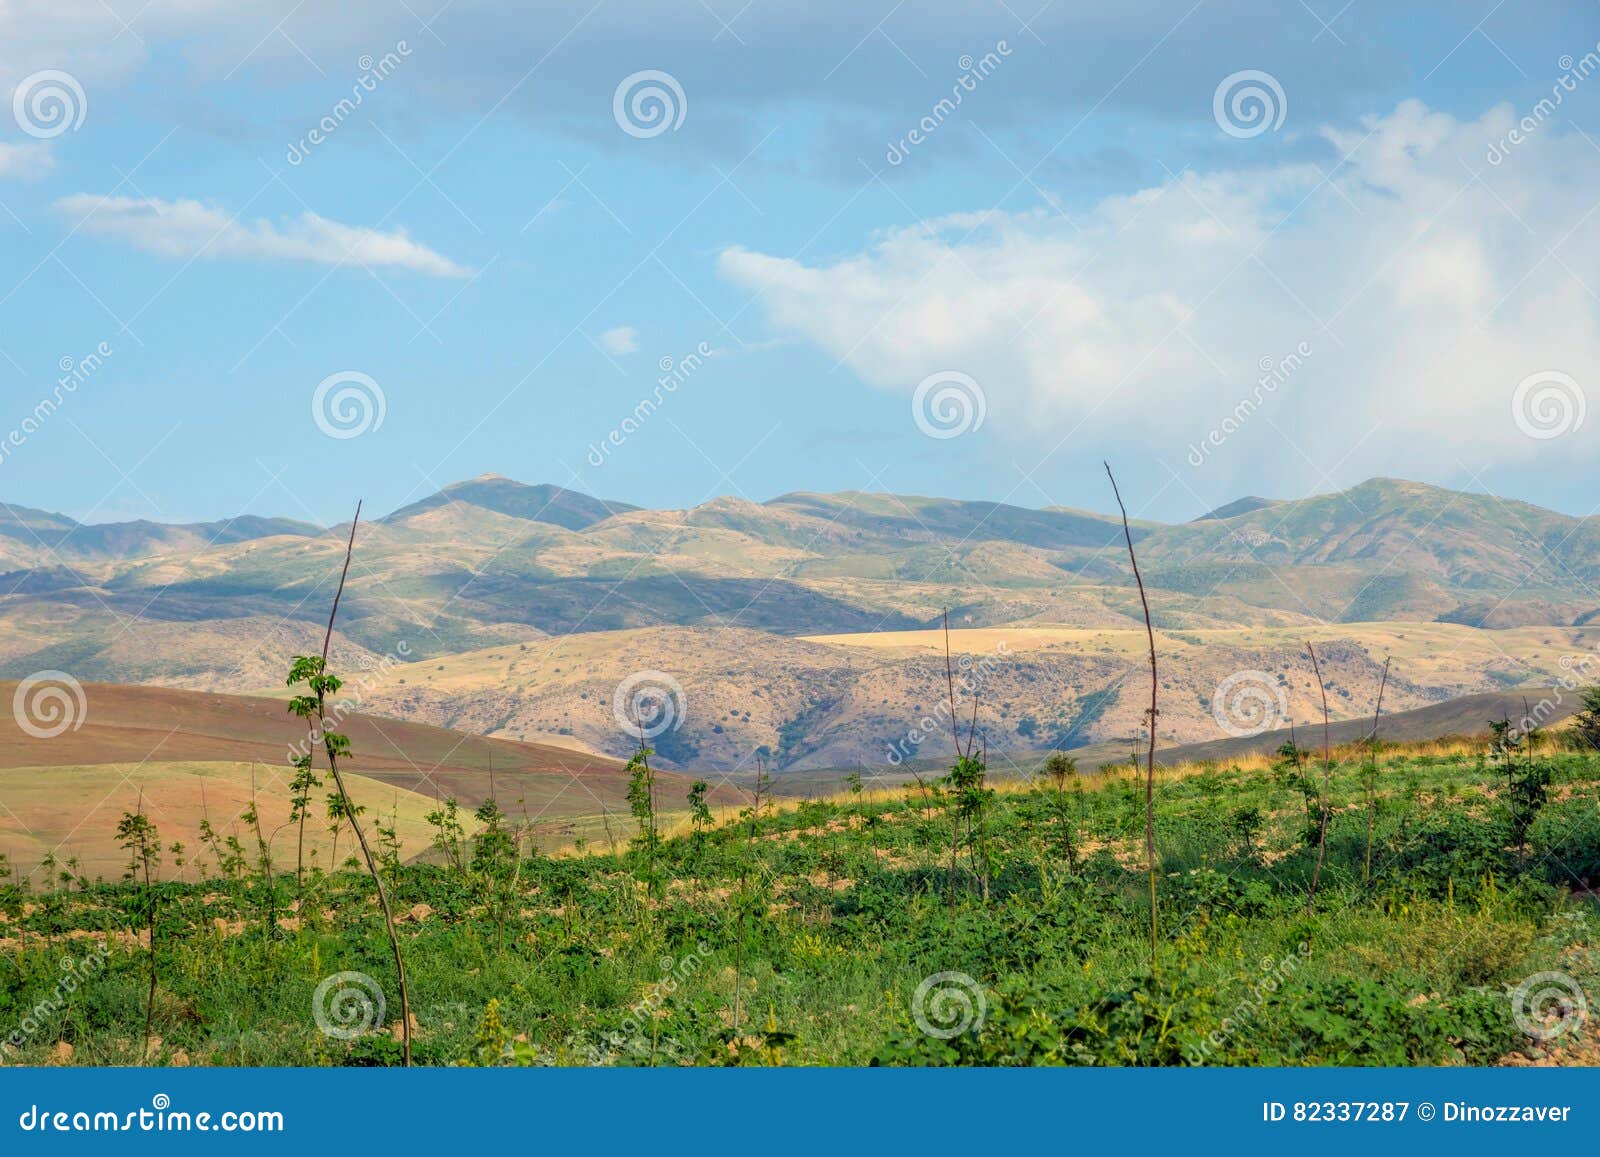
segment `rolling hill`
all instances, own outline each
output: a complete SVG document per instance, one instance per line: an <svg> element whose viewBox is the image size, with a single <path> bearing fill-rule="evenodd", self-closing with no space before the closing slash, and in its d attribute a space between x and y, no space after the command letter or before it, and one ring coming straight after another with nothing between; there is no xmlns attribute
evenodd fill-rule
<svg viewBox="0 0 1600 1157"><path fill-rule="evenodd" d="M251 844L239 817L254 795L268 831L279 829L289 816L289 748L305 740L304 726L286 711L286 700L91 683L84 685L80 725L44 739L23 730L17 710L0 715L0 850L28 870L48 853L77 856L87 873L111 875L120 858L114 835L116 818L145 802L166 838L196 847L202 817ZM339 726L351 739L354 756L346 763L353 800L374 816L399 815L404 854L426 851L430 835L423 818L449 796L469 812L493 794L506 812L531 824L537 840L549 846L568 843L577 836L600 837L604 815L625 816L628 777L620 762L568 747L514 742L357 712L347 715ZM681 807L690 780L664 771L656 781L665 808ZM715 784L708 798L728 806L743 798L737 790ZM308 837L320 848L331 848L320 823L308 827ZM0 682L0 699L14 704L17 684Z"/></svg>
<svg viewBox="0 0 1600 1157"><path fill-rule="evenodd" d="M923 630L787 638L749 629L688 627L581 633L535 644L497 647L378 670L360 680L363 702L384 714L532 742L558 740L623 758L637 741L615 725L612 693L633 672L668 674L683 693L673 729L650 741L666 767L749 770L758 754L782 769L884 765L915 758L925 743L944 756L949 738L942 632ZM1386 654L1394 658L1385 704L1395 712L1516 686L1546 684L1565 673L1563 658L1600 645L1600 628L1530 628L1490 633L1452 623L1366 623L1160 632L1163 745L1203 742L1223 735L1212 708L1219 686L1236 672L1256 672L1280 694L1283 720L1320 720L1320 704L1304 642L1314 640L1322 661L1335 720L1369 716ZM950 631L957 680L967 680L979 697L978 716L995 766L1033 758L1039 749L1111 741L1137 732L1147 699L1143 628L1114 629L1039 627L960 628ZM971 708L971 692L962 690L963 718Z"/></svg>
<svg viewBox="0 0 1600 1157"><path fill-rule="evenodd" d="M1376 734L1384 743L1421 744L1440 739L1487 737L1489 720L1509 719L1517 723L1535 708L1540 726L1556 730L1582 707L1581 697L1568 688L1532 687L1511 692L1491 692L1467 695L1432 705L1382 714ZM1291 737L1319 759L1324 734L1319 717L1300 720L1294 729L1285 724L1252 736L1218 738L1196 743L1158 744L1155 760L1158 768L1213 764L1223 766L1255 756L1272 758ZM782 792L807 797L834 795L849 789L848 777L858 766L794 768L778 781ZM888 787L943 774L950 763L947 749L936 749L898 766L878 765L862 778L871 787ZM1071 750L1080 774L1116 767L1125 770L1135 751L1142 767L1146 748L1125 738L1087 744ZM997 779L1017 781L1035 778L1051 750L1017 748L992 761L991 772ZM1327 735L1334 748L1361 741L1373 734L1373 718L1369 714L1333 721ZM749 789L755 774L741 769L727 776L730 782Z"/></svg>
<svg viewBox="0 0 1600 1157"><path fill-rule="evenodd" d="M1509 589L1521 584L1578 588L1600 580L1600 527L1537 507L1492 496L1457 492L1401 480L1373 479L1343 492L1268 505L1163 529L1151 535L1147 552L1162 568L1201 562L1254 562L1268 565L1313 566L1340 565L1427 578L1457 589Z"/></svg>
<svg viewBox="0 0 1600 1157"><path fill-rule="evenodd" d="M616 681L637 670L664 670L689 689L699 708L660 743L669 766L730 769L748 765L759 751L784 769L879 762L938 698L926 644L915 640L949 612L962 654L980 653L979 637L1016 642L985 694L981 714L998 750L1104 741L1136 730L1139 710L1125 683L1137 667L1142 617L1116 519L1089 512L887 494L794 492L762 503L724 496L687 510L651 510L484 474L362 525L333 655L341 670L377 671L365 700L383 713L524 741L558 740L619 758L630 748L606 706ZM1239 499L1186 524L1136 523L1135 538L1167 664L1163 742L1210 740L1209 696L1230 672L1261 669L1282 677L1292 710L1305 715L1303 639L1319 639L1335 674L1335 714L1362 715L1384 655L1394 653L1396 710L1552 679L1564 655L1593 647L1587 625L1600 610L1600 536L1587 522L1518 502L1380 478L1338 493L1293 500ZM0 522L0 678L63 669L81 680L236 693L275 690L287 658L317 639L348 529L260 517L168 528L141 522L90 526L47 512L11 507Z"/></svg>

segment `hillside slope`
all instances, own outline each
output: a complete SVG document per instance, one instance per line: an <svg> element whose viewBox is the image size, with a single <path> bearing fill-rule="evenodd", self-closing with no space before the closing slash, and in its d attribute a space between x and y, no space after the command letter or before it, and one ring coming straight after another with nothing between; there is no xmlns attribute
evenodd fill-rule
<svg viewBox="0 0 1600 1157"><path fill-rule="evenodd" d="M203 804L215 824L236 817L254 786L266 817L278 824L287 813L290 748L305 741L305 726L286 711L286 698L264 698L85 683L80 707L71 708L79 726L45 738L26 732L20 724L28 718L49 722L43 711L0 714L0 850L40 856L65 840L80 858L113 859L115 817L136 805L140 793L168 814L162 830L191 843L196 839ZM534 824L534 835L553 845L598 827L588 817L626 816L628 777L620 762L572 748L491 738L362 713L350 713L338 725L350 738L354 755L343 765L353 778L352 796L375 816L399 807L415 852L427 847L420 819L444 797L453 797L469 812L493 794L503 809ZM663 808L681 807L691 781L664 771L656 781ZM739 802L741 793L718 784L708 797L724 806ZM18 684L0 681L0 701L14 703ZM613 821L626 838L626 822Z"/></svg>
<svg viewBox="0 0 1600 1157"><path fill-rule="evenodd" d="M1131 736L1141 711L1124 682L1137 667L1143 614L1116 519L1094 513L889 494L796 492L762 503L722 496L685 510L642 509L488 474L453 486L361 528L333 652L340 668L386 672L375 691L385 712L525 740L557 737L622 757L628 749L606 706L617 681L637 670L663 670L690 688L699 708L661 743L666 764L729 770L763 755L788 768L883 762L939 698L921 632L948 618L959 631L1016 630L1019 647L993 676L979 714L1000 751ZM1580 625L1600 621L1600 532L1582 520L1489 496L1377 478L1337 494L1282 501L1242 499L1180 526L1141 522L1133 527L1169 683L1162 742L1199 742L1213 737L1209 699L1228 674L1259 669L1282 681L1288 711L1308 715L1302 642L1319 639L1333 671L1335 715L1367 711L1384 654L1395 654L1395 709L1548 680L1596 641ZM316 645L349 529L245 518L224 527L81 526L48 512L12 508L0 540L0 578L0 678L61 669L81 679L242 693L275 687L286 657ZM42 544L80 541L83 557L65 563Z"/></svg>

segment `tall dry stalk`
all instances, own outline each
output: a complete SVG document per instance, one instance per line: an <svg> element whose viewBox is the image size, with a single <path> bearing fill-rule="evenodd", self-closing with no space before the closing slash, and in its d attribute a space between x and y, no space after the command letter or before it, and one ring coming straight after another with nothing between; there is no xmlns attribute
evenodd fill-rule
<svg viewBox="0 0 1600 1157"><path fill-rule="evenodd" d="M320 658L315 665L316 679L310 683L314 696L312 731L313 746L319 733L329 762L329 768L345 815L357 839L370 874L375 884L396 969L401 1001L403 1064L409 1067L412 1062L412 1040L408 984L391 904L378 866L340 772L338 761L341 745L330 732L326 717L326 669L332 634L353 554L353 546L361 509L359 501L353 519L341 576L329 616ZM342 746L348 752L347 739Z"/></svg>
<svg viewBox="0 0 1600 1157"><path fill-rule="evenodd" d="M741 1048L742 993L746 927L746 919L749 903L747 892L748 877L759 827L763 793L770 784L763 757L757 754L757 772L745 844L740 856L739 898L732 1030L735 1048Z"/></svg>
<svg viewBox="0 0 1600 1157"><path fill-rule="evenodd" d="M1370 764L1367 777L1368 809L1366 828L1364 861L1362 881L1365 885L1370 881L1374 822L1377 805L1378 749L1378 731L1382 703L1392 657L1386 655L1376 701L1372 729L1368 738Z"/></svg>
<svg viewBox="0 0 1600 1157"><path fill-rule="evenodd" d="M943 613L944 652L953 742L957 761L962 758L958 721L956 713L949 637L948 614L947 608ZM956 906L956 878L958 867L959 839L959 822L956 811L952 807L952 842L948 889L949 914L953 922Z"/></svg>
<svg viewBox="0 0 1600 1157"><path fill-rule="evenodd" d="M1324 727L1323 780L1319 800L1319 815L1317 857L1306 905L1307 916L1311 914L1325 856L1327 831L1329 823L1329 794L1331 787L1331 745L1329 735L1329 712L1324 681L1320 673L1320 666L1314 648L1308 639L1306 645L1311 658L1321 697Z"/></svg>
<svg viewBox="0 0 1600 1157"><path fill-rule="evenodd" d="M1127 549L1140 598L1147 632L1151 678L1151 699L1146 714L1149 730L1146 776L1146 832L1145 841L1151 918L1150 929L1150 960L1152 977L1156 976L1159 935L1157 899L1156 859L1153 830L1153 783L1157 720L1159 714L1157 699L1159 683L1155 643L1148 601L1135 556L1128 517L1109 463L1104 463L1121 515Z"/></svg>
<svg viewBox="0 0 1600 1157"><path fill-rule="evenodd" d="M961 739L960 722L957 716L949 635L948 610L943 613L945 660L955 762L943 781L948 787L952 832L951 859L949 873L949 915L954 919L956 904L956 884L962 828L964 822L974 873L979 876L984 901L988 901L989 887L988 857L983 819L983 808L985 797L986 739L983 759L974 759L980 698L978 690L973 686L973 711L965 744ZM983 868L977 866L981 850Z"/></svg>

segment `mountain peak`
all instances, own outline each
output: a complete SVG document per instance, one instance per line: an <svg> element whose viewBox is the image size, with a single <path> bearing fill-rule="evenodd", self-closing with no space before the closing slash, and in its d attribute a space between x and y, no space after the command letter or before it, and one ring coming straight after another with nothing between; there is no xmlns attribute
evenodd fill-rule
<svg viewBox="0 0 1600 1157"><path fill-rule="evenodd" d="M384 523L398 522L448 504L457 503L474 506L511 517L556 525L572 530L581 530L615 515L639 509L632 505L604 500L551 483L527 484L499 474L487 473L476 477L447 485L435 494L401 508L382 519Z"/></svg>
<svg viewBox="0 0 1600 1157"><path fill-rule="evenodd" d="M1222 520L1278 505L1280 500L1269 499L1256 496L1246 496L1225 504L1195 518L1191 522Z"/></svg>
<svg viewBox="0 0 1600 1157"><path fill-rule="evenodd" d="M1408 479L1380 476L1374 476L1350 488L1344 493L1357 493L1376 494L1389 497L1444 496L1470 492Z"/></svg>

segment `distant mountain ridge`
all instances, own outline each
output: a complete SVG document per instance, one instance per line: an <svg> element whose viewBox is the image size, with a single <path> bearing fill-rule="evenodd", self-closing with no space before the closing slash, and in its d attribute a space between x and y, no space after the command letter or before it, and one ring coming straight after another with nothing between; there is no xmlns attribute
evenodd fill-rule
<svg viewBox="0 0 1600 1157"><path fill-rule="evenodd" d="M650 509L486 474L362 524L334 647L342 671L386 671L383 711L522 738L567 736L622 757L629 741L611 723L610 686L630 671L675 671L694 686L693 736L662 758L686 767L690 749L721 767L766 744L781 767L881 754L881 738L928 708L925 661L864 653L859 642L804 643L804 639L868 638L950 625L981 639L990 628L1064 631L1063 640L1029 658L1010 657L995 695L995 725L1075 743L1125 734L1140 716L1124 695L1130 643L1144 623L1118 517L1101 513L877 493L788 493L762 503L722 496L688 509ZM1188 670L1172 676L1188 703L1165 705L1162 722L1179 742L1206 737L1206 695L1231 670L1295 671L1305 637L1327 640L1326 661L1358 714L1389 647L1449 646L1450 658L1415 652L1390 686L1395 708L1555 678L1560 654L1589 648L1586 626L1600 617L1600 531L1590 523L1523 503L1376 478L1341 492L1294 500L1238 499L1191 523L1138 522L1132 527L1153 616L1167 653L1182 645ZM284 657L317 646L349 529L252 516L180 527L143 522L85 525L46 511L0 506L0 679L58 669L79 679L252 693L281 685ZM568 656L536 665L531 654Z"/></svg>
<svg viewBox="0 0 1600 1157"><path fill-rule="evenodd" d="M1468 576L1518 569L1513 559L1556 561L1591 569L1600 559L1600 526L1528 504L1401 480L1376 478L1342 491L1290 501L1245 496L1178 525L1136 519L1134 536L1167 561L1205 556L1214 560L1330 564L1368 562L1395 550L1407 551L1406 561L1437 560L1424 569ZM449 485L373 521L391 527L444 508L471 507L515 519L583 532L623 516L640 515L646 525L671 517L685 525L725 528L777 546L810 536L818 542L865 541L886 545L931 541L1010 542L1043 550L1100 549L1121 532L1117 516L1058 507L1032 508L992 502L867 492L793 492L759 503L720 497L688 510L651 509L592 496L552 484L525 484L501 475L488 474ZM68 551L72 557L124 559L280 536L313 537L331 530L297 519L248 515L205 523L166 524L149 521L80 523L62 514L0 503L0 536L24 548Z"/></svg>
<svg viewBox="0 0 1600 1157"><path fill-rule="evenodd" d="M1142 621L1118 517L1092 512L879 493L794 491L763 502L717 497L690 509L645 509L564 489L482 474L363 525L341 625L349 643L382 657L404 639L414 659L584 632L660 627L728 627L787 637L912 629L938 624L947 609L956 627L1053 626L1124 629ZM1494 629L1590 623L1600 611L1600 526L1527 504L1383 477L1346 490L1288 501L1242 498L1190 523L1137 522L1133 529L1158 628L1181 631L1376 621L1434 621ZM346 529L254 515L186 525L134 522L88 525L45 510L0 506L0 676L68 668L87 680L216 680L244 691L260 687L226 666L270 677L270 657L323 613L316 589L338 570Z"/></svg>
<svg viewBox="0 0 1600 1157"><path fill-rule="evenodd" d="M322 527L288 518L247 515L212 522L184 524L165 524L144 520L91 524L80 523L62 514L0 503L0 535L25 548L59 552L65 549L73 559L126 559L165 552L188 550L278 536L310 537L324 533Z"/></svg>
<svg viewBox="0 0 1600 1157"><path fill-rule="evenodd" d="M547 484L529 485L493 473L457 483L369 523L367 552L426 541L438 566L415 560L403 569L450 575L480 556L494 572L526 582L590 579L630 582L660 574L703 582L761 580L831 585L899 581L965 585L981 591L1053 590L1022 617L1047 617L1066 588L1119 582L1126 566L1118 518L1092 512L891 494L794 492L760 503L721 497L687 510L646 509ZM1252 605L1328 617L1316 605L1344 594L1370 618L1392 617L1384 606L1405 607L1408 618L1503 619L1496 591L1591 615L1600 604L1600 526L1524 503L1390 479L1373 479L1344 491L1285 502L1244 497L1181 525L1141 521L1133 527L1142 561L1161 587L1205 598L1222 594ZM335 530L292 519L245 515L217 522L171 525L142 521L83 525L61 514L0 504L0 571L12 572L15 590L57 581L39 573L62 571L129 589L174 564L224 585L302 548L290 544L338 536ZM635 625L674 620L646 613ZM1528 612L1509 609L1511 618L1525 623Z"/></svg>
<svg viewBox="0 0 1600 1157"><path fill-rule="evenodd" d="M1456 492L1409 481L1377 478L1341 492L1276 503L1163 530L1152 536L1150 547L1166 565L1200 559L1298 565L1344 564L1414 574L1470 589L1523 583L1531 578L1576 583L1600 580L1600 525L1527 504L1493 496Z"/></svg>

